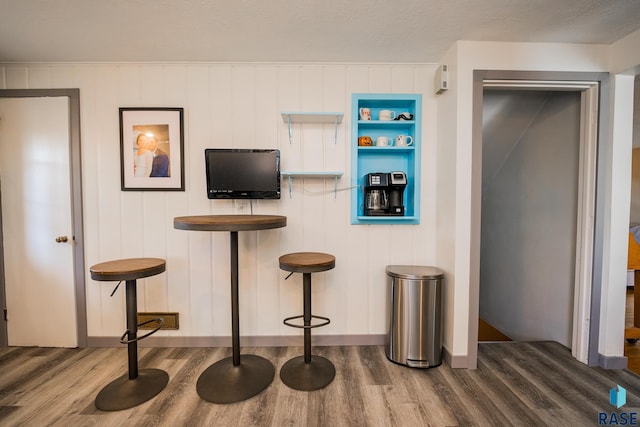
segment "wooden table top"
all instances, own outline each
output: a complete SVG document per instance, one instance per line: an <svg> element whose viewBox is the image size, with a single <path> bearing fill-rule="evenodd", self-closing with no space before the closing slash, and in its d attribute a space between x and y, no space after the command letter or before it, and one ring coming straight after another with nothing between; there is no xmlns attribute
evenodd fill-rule
<svg viewBox="0 0 640 427"><path fill-rule="evenodd" d="M174 217L174 228L183 230L206 231L233 231L258 230L280 228L286 226L286 217L277 215L200 215L196 216Z"/></svg>

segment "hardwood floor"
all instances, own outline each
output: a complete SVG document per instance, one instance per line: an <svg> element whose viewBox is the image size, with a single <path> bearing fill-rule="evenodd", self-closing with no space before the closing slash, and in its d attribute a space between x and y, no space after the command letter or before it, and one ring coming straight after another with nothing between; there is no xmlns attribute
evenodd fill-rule
<svg viewBox="0 0 640 427"><path fill-rule="evenodd" d="M302 347L276 348L244 348L243 352L261 355L272 361L276 367L276 378L262 394L243 402L226 405L209 404L198 397L195 385L199 374L212 363L231 354L229 348L140 348L140 368L152 367L166 370L170 376L169 384L159 395L138 407L116 412L101 412L94 407L95 396L102 387L126 372L126 348L51 349L47 348L0 348L0 426L332 426L366 426L545 425L597 425L598 411L612 412L616 409L609 404L609 390L617 384L627 389L627 405L619 410L636 411L640 406L640 377L627 370L606 370L588 367L571 358L569 350L556 343L547 342L527 343L480 343L478 370L452 369L445 365L429 369L412 369L389 362L381 346L343 347L316 347L313 352L331 359L336 367L336 378L327 388L313 392L300 392L287 388L278 377L279 369L288 359L302 353Z"/></svg>

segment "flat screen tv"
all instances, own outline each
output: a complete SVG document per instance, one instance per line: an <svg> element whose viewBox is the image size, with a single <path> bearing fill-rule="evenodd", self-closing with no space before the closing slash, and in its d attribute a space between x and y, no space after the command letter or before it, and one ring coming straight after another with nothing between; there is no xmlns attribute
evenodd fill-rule
<svg viewBox="0 0 640 427"><path fill-rule="evenodd" d="M207 195L209 199L280 199L280 151L276 149L205 149L207 189Z"/></svg>

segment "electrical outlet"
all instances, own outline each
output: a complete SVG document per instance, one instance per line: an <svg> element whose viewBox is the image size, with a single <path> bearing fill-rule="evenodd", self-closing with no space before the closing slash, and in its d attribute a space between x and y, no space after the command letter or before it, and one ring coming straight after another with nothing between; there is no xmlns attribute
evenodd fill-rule
<svg viewBox="0 0 640 427"><path fill-rule="evenodd" d="M250 201L248 200L234 200L234 209L236 214L248 214L248 212L250 208Z"/></svg>

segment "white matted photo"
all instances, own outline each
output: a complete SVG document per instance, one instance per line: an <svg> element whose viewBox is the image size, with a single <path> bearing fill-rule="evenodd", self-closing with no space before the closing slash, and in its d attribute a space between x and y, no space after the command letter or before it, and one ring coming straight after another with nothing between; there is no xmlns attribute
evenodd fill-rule
<svg viewBox="0 0 640 427"><path fill-rule="evenodd" d="M126 191L184 191L184 149L183 108L120 108L121 190Z"/></svg>

